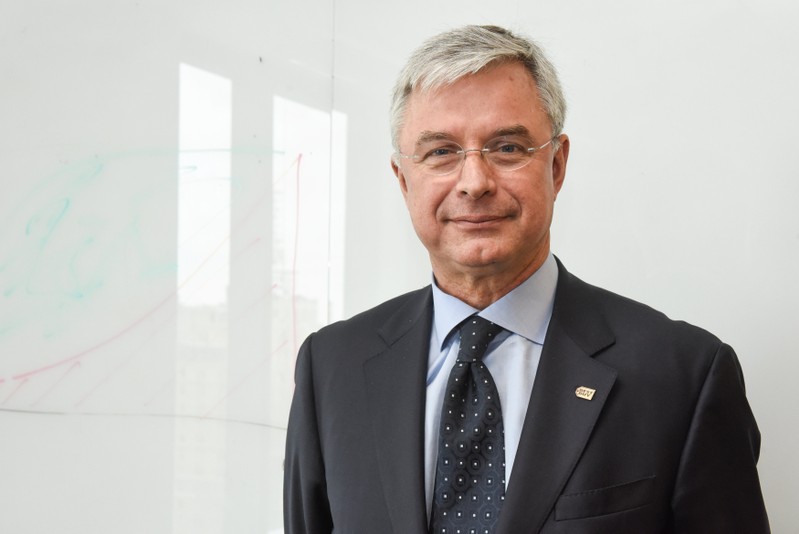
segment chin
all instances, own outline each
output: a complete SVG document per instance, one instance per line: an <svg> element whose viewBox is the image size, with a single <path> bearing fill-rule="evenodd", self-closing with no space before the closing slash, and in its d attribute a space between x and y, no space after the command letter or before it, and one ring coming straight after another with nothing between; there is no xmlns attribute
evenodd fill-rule
<svg viewBox="0 0 799 534"><path fill-rule="evenodd" d="M500 253L497 251L488 251L482 248L481 250L461 255L457 260L460 264L466 267L473 268L489 267L490 266L500 264L508 260L509 255Z"/></svg>

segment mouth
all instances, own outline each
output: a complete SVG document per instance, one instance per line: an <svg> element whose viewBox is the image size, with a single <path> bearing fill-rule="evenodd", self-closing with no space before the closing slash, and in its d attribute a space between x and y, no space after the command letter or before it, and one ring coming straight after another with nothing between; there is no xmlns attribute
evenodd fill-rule
<svg viewBox="0 0 799 534"><path fill-rule="evenodd" d="M493 215L487 214L483 215L479 214L472 214L469 215L450 218L450 222L460 227L467 228L476 228L474 229L487 228L496 225L508 219L508 216L498 215Z"/></svg>

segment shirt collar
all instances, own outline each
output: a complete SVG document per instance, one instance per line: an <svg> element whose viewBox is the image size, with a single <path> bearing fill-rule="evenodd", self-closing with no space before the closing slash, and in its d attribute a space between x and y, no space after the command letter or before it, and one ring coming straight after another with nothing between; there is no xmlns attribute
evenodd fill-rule
<svg viewBox="0 0 799 534"><path fill-rule="evenodd" d="M558 275L558 271L554 256L550 253L539 269L513 290L481 311L452 296L445 293L439 289L434 281L432 285L434 309L434 328L443 348L448 336L457 325L469 316L476 313L515 334L522 336L542 346L551 315Z"/></svg>

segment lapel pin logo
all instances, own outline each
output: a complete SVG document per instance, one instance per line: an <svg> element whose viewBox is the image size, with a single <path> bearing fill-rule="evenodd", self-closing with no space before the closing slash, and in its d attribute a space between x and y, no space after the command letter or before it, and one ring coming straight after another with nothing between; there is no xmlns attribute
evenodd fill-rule
<svg viewBox="0 0 799 534"><path fill-rule="evenodd" d="M575 392L576 396L579 398L590 401L593 397L596 391L596 390L591 388L585 387L578 387Z"/></svg>

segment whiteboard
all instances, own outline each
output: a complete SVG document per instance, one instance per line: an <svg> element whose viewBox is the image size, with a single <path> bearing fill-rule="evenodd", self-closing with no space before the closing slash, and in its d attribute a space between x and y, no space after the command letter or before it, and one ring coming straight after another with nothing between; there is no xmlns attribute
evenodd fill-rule
<svg viewBox="0 0 799 534"><path fill-rule="evenodd" d="M786 1L616 3L612 7L587 1L541 4L445 0L432 12L427 2L379 3L362 0L191 2L114 1L37 2L0 3L0 426L0 531L19 533L211 533L282 532L281 497L283 445L296 350L305 336L323 325L430 282L428 261L410 226L389 164L388 99L394 78L411 49L434 33L465 23L499 23L533 36L545 47L560 70L570 107L565 129L573 141L566 182L556 206L552 248L574 274L711 330L737 349L746 374L749 398L763 434L761 477L774 532L789 532L799 521L792 505L799 495L793 409L794 332L799 324L799 215L795 125L799 123L797 63L799 8Z"/></svg>

